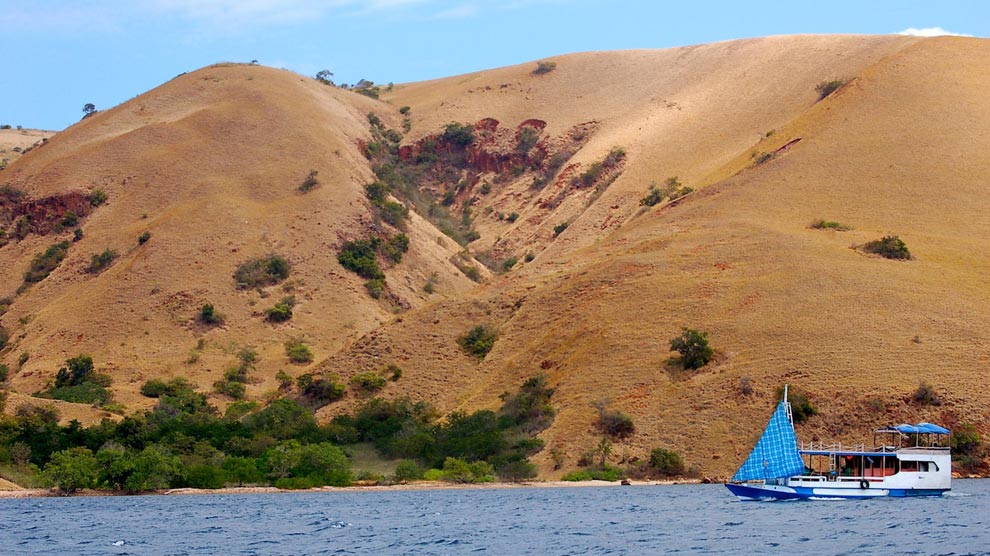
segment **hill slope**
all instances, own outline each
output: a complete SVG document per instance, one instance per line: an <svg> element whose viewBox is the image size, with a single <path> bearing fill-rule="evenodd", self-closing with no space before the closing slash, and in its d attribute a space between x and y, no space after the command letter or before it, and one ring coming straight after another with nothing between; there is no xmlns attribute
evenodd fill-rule
<svg viewBox="0 0 990 556"><path fill-rule="evenodd" d="M979 39L840 36L755 39L666 50L576 54L554 58L556 69L540 76L528 64L396 87L377 101L274 69L221 65L194 72L62 132L0 174L0 180L36 199L101 188L110 200L83 218L84 237L52 276L20 293L0 322L14 334L1 358L14 369L20 352L31 356L10 382L21 393L38 390L66 358L86 350L114 375L117 399L132 407L150 403L136 394L141 381L154 376L188 376L207 390L245 345L260 352L249 398L274 390L279 369L351 376L397 363L404 375L383 394L429 400L442 411L498 406L498 395L540 371L554 384L558 417L540 437L566 455L566 468L597 442L594 402L604 399L633 418L638 432L615 447L615 459L643 458L656 446L673 447L706 474L728 475L742 460L769 414L778 387L786 381L806 391L822 413L802 426L798 436L862 441L874 425L897 421L972 422L987 431L989 394L981 385L990 357L988 165L987 42ZM460 248L427 219L414 214L407 228L411 253L387 272L392 299L371 300L358 278L338 265L335 251L343 242L379 229L362 188L375 178L361 150L376 139L365 115L373 111L387 128L402 129L401 106L410 106L398 164L411 163L439 138L440 159L429 168L451 180L417 184L480 234L467 248L498 271L509 257L519 260L511 270L477 286L452 264ZM284 254L294 266L290 286L238 291L231 275L241 261L270 252ZM683 326L707 330L718 353L715 362L693 375L680 371L667 346ZM497 327L500 339L481 363L459 351L456 339L477 323ZM22 268L53 239L40 231L0 249L3 268ZM892 262L849 248L888 234L900 235L915 259ZM452 169L444 164L456 150L439 135L448 122L474 124L479 140ZM650 185L674 176L696 191L679 200L641 208ZM318 354L313 367L288 366L281 345L291 336L303 336ZM299 299L297 315L286 325L266 324L260 312L287 292ZM209 300L226 314L226 326L211 329L191 321L200 305ZM91 255L109 247L121 253L117 263L95 277L83 271ZM941 407L904 403L921 381L932 384L943 400ZM579 179L618 146L625 154L588 184ZM840 77L848 84L819 102L815 84ZM836 220L853 228L845 232L809 229L815 219ZM13 294L22 281L19 271L3 274L0 295ZM319 171L320 186L305 195L296 189L311 168ZM319 411L324 419L360 402L352 395ZM519 146L526 126L539 138L533 151ZM545 476L554 476L547 449L536 457ZM205 340L197 361L186 363L199 337ZM547 160L560 153L565 162L551 173ZM744 376L754 387L749 397L739 391ZM421 289L431 279L439 284L433 295ZM137 236L147 229L152 239L138 247Z"/></svg>

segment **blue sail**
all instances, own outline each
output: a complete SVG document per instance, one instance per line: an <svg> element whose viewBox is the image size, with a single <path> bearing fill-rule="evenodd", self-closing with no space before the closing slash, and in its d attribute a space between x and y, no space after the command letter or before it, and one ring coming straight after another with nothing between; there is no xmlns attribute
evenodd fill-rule
<svg viewBox="0 0 990 556"><path fill-rule="evenodd" d="M803 473L805 466L797 448L797 441L793 428L787 415L786 401L781 401L770 420L762 436L747 459L733 477L732 481L741 481L774 479L794 476Z"/></svg>

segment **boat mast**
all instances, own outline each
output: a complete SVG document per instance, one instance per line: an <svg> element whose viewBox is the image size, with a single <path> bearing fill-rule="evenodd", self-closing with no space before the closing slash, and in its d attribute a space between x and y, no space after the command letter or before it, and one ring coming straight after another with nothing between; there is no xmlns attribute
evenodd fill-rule
<svg viewBox="0 0 990 556"><path fill-rule="evenodd" d="M788 393L788 387L789 385L785 383L784 389L783 402L785 406L786 413L788 420L793 428L793 423L791 406L789 402Z"/></svg>

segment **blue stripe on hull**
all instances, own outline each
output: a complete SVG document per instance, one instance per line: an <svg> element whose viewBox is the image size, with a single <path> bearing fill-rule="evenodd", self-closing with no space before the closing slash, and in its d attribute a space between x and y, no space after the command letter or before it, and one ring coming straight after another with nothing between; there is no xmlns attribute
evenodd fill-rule
<svg viewBox="0 0 990 556"><path fill-rule="evenodd" d="M849 489L849 495L832 492L825 494L816 494L812 488L804 487L781 487L771 488L742 484L726 483L726 487L735 495L743 500L786 500L809 499L859 499L885 497L939 496L948 491L948 489L883 489L884 495L876 491L871 493L864 490Z"/></svg>

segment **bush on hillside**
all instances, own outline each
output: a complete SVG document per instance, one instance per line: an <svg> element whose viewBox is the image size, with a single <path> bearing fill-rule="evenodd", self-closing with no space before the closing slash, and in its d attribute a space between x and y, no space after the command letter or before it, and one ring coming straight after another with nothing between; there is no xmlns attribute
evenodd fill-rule
<svg viewBox="0 0 990 556"><path fill-rule="evenodd" d="M708 340L708 333L692 329L684 328L681 335L670 340L670 350L680 352L682 365L686 369L696 370L704 366L712 359L714 352L710 346Z"/></svg>
<svg viewBox="0 0 990 556"><path fill-rule="evenodd" d="M792 419L795 424L799 424L805 422L811 417L818 414L817 408L803 391L795 387L788 388L788 401L791 405ZM783 397L783 386L777 392L776 399Z"/></svg>
<svg viewBox="0 0 990 556"><path fill-rule="evenodd" d="M819 101L827 97L835 91L845 85L846 81L841 79L837 79L833 80L823 81L816 84L815 90L819 95Z"/></svg>
<svg viewBox="0 0 990 556"><path fill-rule="evenodd" d="M851 227L836 221L830 221L822 219L819 219L812 222L808 227L812 229L819 229L839 231L848 231L853 229Z"/></svg>
<svg viewBox="0 0 990 556"><path fill-rule="evenodd" d="M110 249L106 249L101 253L92 255L90 264L86 269L88 273L94 274L98 274L111 266L117 257L116 251Z"/></svg>
<svg viewBox="0 0 990 556"><path fill-rule="evenodd" d="M368 371L357 374L351 380L351 384L356 388L368 393L378 391L385 387L387 381L385 377L375 372Z"/></svg>
<svg viewBox="0 0 990 556"><path fill-rule="evenodd" d="M285 342L285 352L291 362L299 364L309 363L313 361L313 354L310 348L301 339L290 339Z"/></svg>
<svg viewBox="0 0 990 556"><path fill-rule="evenodd" d="M318 186L319 182L317 179L318 171L314 169L311 169L304 180L303 180L298 189L304 193L308 192Z"/></svg>
<svg viewBox="0 0 990 556"><path fill-rule="evenodd" d="M379 266L376 259L376 253L381 241L378 237L372 237L366 240L359 240L349 241L343 244L338 255L338 261L344 268L353 272L366 279L384 279L384 273Z"/></svg>
<svg viewBox="0 0 990 556"><path fill-rule="evenodd" d="M477 325L470 330L467 334L458 338L458 343L464 352L479 359L484 359L488 352L489 353L498 337L497 331L485 325Z"/></svg>
<svg viewBox="0 0 990 556"><path fill-rule="evenodd" d="M238 288L244 289L274 285L286 279L290 274L291 266L287 260L278 254L270 254L263 257L252 259L241 264L236 270L234 276Z"/></svg>
<svg viewBox="0 0 990 556"><path fill-rule="evenodd" d="M931 385L923 381L922 381L911 397L914 402L920 405L924 405L937 406L941 405L941 401L934 389Z"/></svg>
<svg viewBox="0 0 990 556"><path fill-rule="evenodd" d="M203 324L212 325L218 325L224 323L224 316L220 313L216 311L214 305L211 303L206 303L201 306L199 314L197 316L197 320Z"/></svg>
<svg viewBox="0 0 990 556"><path fill-rule="evenodd" d="M265 310L266 321L277 323L285 322L291 319L293 315L292 311L295 304L295 298L291 296L284 297L272 307Z"/></svg>
<svg viewBox="0 0 990 556"><path fill-rule="evenodd" d="M679 476L684 474L685 468L682 458L676 452L662 448L657 448L651 451L649 465L650 469L663 477Z"/></svg>
<svg viewBox="0 0 990 556"><path fill-rule="evenodd" d="M68 241L64 241L51 246L43 253L36 256L33 260L28 270L24 275L24 282L29 284L39 282L47 277L64 260L70 245Z"/></svg>
<svg viewBox="0 0 990 556"><path fill-rule="evenodd" d="M539 61L536 68L532 73L536 75L541 75L549 73L556 68L556 63L551 61Z"/></svg>
<svg viewBox="0 0 990 556"><path fill-rule="evenodd" d="M862 250L866 252L876 254L887 259L902 260L907 260L911 259L911 254L905 243L896 235L885 236L881 239L868 242L862 246Z"/></svg>

